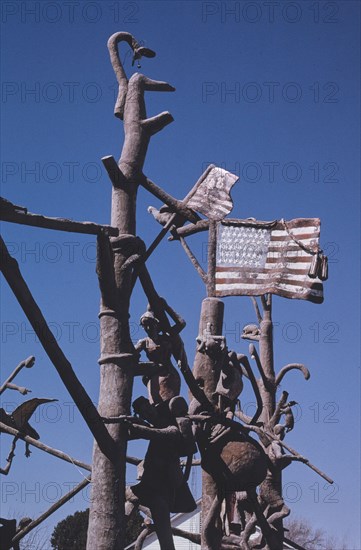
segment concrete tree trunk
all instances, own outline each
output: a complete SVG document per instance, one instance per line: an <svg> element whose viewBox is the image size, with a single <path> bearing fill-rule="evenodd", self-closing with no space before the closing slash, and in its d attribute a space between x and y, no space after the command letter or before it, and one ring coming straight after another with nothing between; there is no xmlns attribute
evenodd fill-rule
<svg viewBox="0 0 361 550"><path fill-rule="evenodd" d="M215 359L206 354L197 352L195 357L193 373L197 381L203 383L203 389L206 396L213 405L217 405L217 398L215 392L220 373L220 366ZM200 318L199 331L199 335L203 335L205 330L209 329L212 335L217 336L222 334L224 310L224 303L218 299L213 297L209 297L203 300ZM212 511L218 499L218 492L216 483L210 474L202 469L202 526L210 524L207 520L209 514L214 515ZM202 527L201 536L201 546L202 550L219 550L221 546L222 533L220 517L216 517L215 523L211 526L211 532L206 532Z"/></svg>
<svg viewBox="0 0 361 550"><path fill-rule="evenodd" d="M135 57L140 58L142 54L151 57L155 55L153 51L142 48L129 33L119 32L111 36L108 43L111 61L119 84L119 92L114 114L124 121L125 138L118 166L112 156L102 159L112 182L111 226L119 228L119 237L111 239L111 246L104 236L98 240L98 264L97 269L101 291L100 326L101 339L99 412L102 417L113 417L130 414L135 356L129 328L129 306L132 289L134 267L144 254L145 248L143 242L135 236L136 228L136 199L138 186L144 178L142 171L150 137L174 120L167 111L147 120L144 97L144 91L174 91L170 84L151 80L137 72L128 81L119 58L118 43L125 40L131 47ZM120 424L110 424L108 429L114 441L116 450L110 460L103 454L96 443L94 444L92 470L92 492L87 542L87 550L122 550L125 544L125 482L127 437L126 428Z"/></svg>

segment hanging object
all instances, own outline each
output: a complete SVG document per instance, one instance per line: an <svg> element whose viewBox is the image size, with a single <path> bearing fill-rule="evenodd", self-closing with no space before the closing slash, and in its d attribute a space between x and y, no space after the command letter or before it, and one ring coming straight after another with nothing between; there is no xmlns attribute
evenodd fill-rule
<svg viewBox="0 0 361 550"><path fill-rule="evenodd" d="M312 258L311 263L308 274L309 277L315 279L318 275L318 274L320 267L320 259L318 253L315 253Z"/></svg>
<svg viewBox="0 0 361 550"><path fill-rule="evenodd" d="M328 260L327 256L323 255L321 257L321 264L319 278L323 281L327 280L328 278Z"/></svg>

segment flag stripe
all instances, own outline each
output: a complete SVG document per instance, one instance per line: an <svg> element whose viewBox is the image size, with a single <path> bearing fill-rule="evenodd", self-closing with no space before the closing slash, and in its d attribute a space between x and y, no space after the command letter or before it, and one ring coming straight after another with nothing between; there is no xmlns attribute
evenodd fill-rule
<svg viewBox="0 0 361 550"><path fill-rule="evenodd" d="M298 238L299 238L301 234L306 232L307 233L311 235L320 233L319 232L319 228L315 226L311 226L307 227L304 226L291 229L287 227L291 232L292 230L292 235ZM273 228L272 233L275 237L280 236L288 235L289 237L289 233L285 227L280 227L275 229L274 230Z"/></svg>
<svg viewBox="0 0 361 550"><path fill-rule="evenodd" d="M209 209L209 205L208 201L203 201L199 200L198 202L194 204L193 205L191 201L188 206L193 209L203 213L203 211L207 211ZM212 212L215 213L220 214L223 216L227 214L229 210L225 209L221 209L223 208L218 204L216 205L212 205Z"/></svg>
<svg viewBox="0 0 361 550"><path fill-rule="evenodd" d="M323 286L322 283L315 282L310 282L304 283L303 278L299 279L294 279L282 278L282 281L269 279L270 278L259 280L261 279L256 279L252 280L240 278L217 278L217 288L228 287L233 288L237 285L242 284L242 287L247 288L251 288L255 285L261 285L286 284L289 286L300 286L300 282L304 288L309 288L309 289L322 291Z"/></svg>
<svg viewBox="0 0 361 550"><path fill-rule="evenodd" d="M252 273L244 273L237 271L232 271L228 273L216 273L216 280L217 284L227 280L227 281L231 281L236 279L240 281L246 281L257 283L260 281L263 282L266 280L270 281L275 280L278 278L289 279L294 279L299 281L303 281L305 279L305 275L308 275L308 270L300 271L299 272L295 271L291 273L285 273L281 270L276 271L272 270L272 271L267 270L267 272L263 273L257 273L257 277L254 276L254 272Z"/></svg>
<svg viewBox="0 0 361 550"><path fill-rule="evenodd" d="M282 241L278 242L270 241L270 246L268 247L268 251L273 252L283 253L287 253L287 251L305 250L317 250L317 241L314 239L306 241L300 241L302 247L295 243Z"/></svg>
<svg viewBox="0 0 361 550"><path fill-rule="evenodd" d="M286 223L287 227L293 230L296 230L297 228L310 227L314 227L319 228L320 222L321 221L317 218L294 218L296 219L286 221ZM283 222L279 220L278 225L283 228Z"/></svg>
<svg viewBox="0 0 361 550"><path fill-rule="evenodd" d="M245 289L253 291L255 295L265 292L269 292L268 290L264 291L263 289L268 288L282 288L286 290L295 290L295 287L298 288L300 293L310 293L321 296L322 294L322 289L313 287L296 284L281 283L277 282L276 284L268 283L262 285L264 286L260 286L256 289L253 284L249 284L245 283L241 286ZM238 283L226 283L224 284L220 284L217 288L219 291L231 289L236 289L240 287Z"/></svg>
<svg viewBox="0 0 361 550"><path fill-rule="evenodd" d="M266 285L262 288L260 287L257 289L253 288L249 289L242 289L241 293L239 287L232 289L220 289L216 288L215 294L217 297L238 296L260 296L269 293L275 294L286 298L295 299L304 299L319 304L323 302L323 293L308 291L304 292L301 287L301 292L295 292L295 289L288 290L279 286Z"/></svg>
<svg viewBox="0 0 361 550"><path fill-rule="evenodd" d="M188 207L198 210L201 208L210 209L210 202L209 197L202 195L204 194L197 195L197 192L194 196L187 204ZM223 214L228 214L232 210L233 204L228 200L223 201L219 196L219 202L211 204L212 211L216 210Z"/></svg>
<svg viewBox="0 0 361 550"><path fill-rule="evenodd" d="M287 253L287 255L279 255L278 257L268 256L266 262L271 264L276 263L282 263L285 265L288 263L300 263L298 262L304 263L306 258L301 256L301 254L296 254L298 255L290 257ZM305 257L309 259L310 255L309 255ZM287 262L287 260L288 259L291 261ZM310 263L309 261L308 264Z"/></svg>
<svg viewBox="0 0 361 550"><path fill-rule="evenodd" d="M294 235L295 238L299 241L317 239L319 238L319 233L309 234L311 233L302 233L298 235ZM279 241L286 242L288 241L293 242L285 231L283 235L275 235L272 230L271 241Z"/></svg>
<svg viewBox="0 0 361 550"><path fill-rule="evenodd" d="M245 268L241 268L237 266L232 267L231 270L232 271L238 270L238 272L246 273L250 273L254 275L264 272L265 273L274 273L278 271L282 273L292 273L308 275L310 267L310 262L303 262L297 264L297 268L293 264L289 262L279 261L280 262L271 263L262 268L254 267ZM217 267L216 270L217 273L226 268L221 267Z"/></svg>
<svg viewBox="0 0 361 550"><path fill-rule="evenodd" d="M254 268L244 268L240 269L233 267L217 267L216 276L220 275L223 273L229 274L233 272L239 274L241 273L245 275L250 274L250 277L254 277L260 274L267 274L268 276L272 273L278 272L274 267L270 268L257 268L257 270ZM296 275L308 275L310 268L302 269L291 268L287 270L288 273L292 273ZM309 264L306 265L309 266ZM238 271L235 270L238 269Z"/></svg>
<svg viewBox="0 0 361 550"><path fill-rule="evenodd" d="M273 258L287 258L304 257L309 258L309 253L308 253L304 250L299 247L296 250L295 248L291 249L288 246L285 250L275 249L270 247L268 250L268 257Z"/></svg>

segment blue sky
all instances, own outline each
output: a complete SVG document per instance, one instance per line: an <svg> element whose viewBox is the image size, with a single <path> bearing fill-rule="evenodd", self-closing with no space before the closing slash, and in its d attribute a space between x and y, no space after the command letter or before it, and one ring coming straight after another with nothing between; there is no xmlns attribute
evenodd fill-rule
<svg viewBox="0 0 361 550"><path fill-rule="evenodd" d="M140 71L152 78L170 82L176 89L175 93L148 93L146 99L149 116L168 109L176 120L151 140L144 172L177 199L185 196L210 161L241 176L232 191L234 206L232 217L255 217L262 220L321 217L321 244L330 258L330 276L325 285L325 302L321 305L274 298L275 357L278 368L289 362L304 362L311 370L311 379L306 383L297 372L290 374L283 386L299 404L296 427L287 440L336 481L335 489L302 465L292 465L285 473L285 496L295 515L304 517L330 534L347 535L350 548L359 549L359 400L360 390L359 333L359 165L357 159L360 150L359 81L360 6L358 2L217 2L164 2L151 0L146 2L2 2L2 160L2 196L35 212L109 224L111 185L99 159L107 154L119 158L123 137L122 123L112 115L117 87L105 44L110 34L125 29L158 53L155 59L143 59ZM99 341L98 324L99 294L95 272L94 238L2 223L2 233L62 347L93 400L97 402ZM11 293L2 280L1 322L2 334L2 380L25 356L36 355L35 368L20 375L17 382L32 388L32 396L58 397L58 405L44 406L33 421L43 441L88 462L91 458L91 436ZM2 515L38 515L82 478L78 470L34 449L31 459L25 459L20 443L10 475L3 479ZM148 263L158 292L188 321L183 333L190 361L194 353L201 300L206 296L204 287L178 244L163 241ZM247 344L238 337L243 325L255 320L249 298L225 298L225 333L229 347L247 354ZM142 189L138 196L137 233L149 244L160 228L145 209L159 202ZM131 304L131 325L134 341L143 336L137 322L147 303L138 285ZM64 516L89 505L84 493L48 521L49 529ZM24 398L8 390L2 398L9 410ZM203 236L188 241L203 259L206 244ZM125 45L120 52L128 75L134 71ZM132 443L130 452L141 454L143 446ZM252 394L245 389L242 403L252 402ZM135 383L134 396L144 393L143 385ZM133 469L129 469L128 481L136 479ZM2 466L8 451L3 444Z"/></svg>

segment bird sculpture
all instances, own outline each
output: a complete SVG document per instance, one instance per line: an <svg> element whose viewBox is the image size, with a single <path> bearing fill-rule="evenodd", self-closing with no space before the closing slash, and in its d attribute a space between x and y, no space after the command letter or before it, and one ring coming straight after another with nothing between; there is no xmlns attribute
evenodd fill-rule
<svg viewBox="0 0 361 550"><path fill-rule="evenodd" d="M155 220L163 226L165 226L173 215L170 211L168 206L167 205L163 205L159 210L153 206L149 206L147 210L155 219Z"/></svg>
<svg viewBox="0 0 361 550"><path fill-rule="evenodd" d="M29 436L36 440L40 439L40 435L38 433L29 423L31 417L37 408L42 404L57 401L57 399L41 398L33 398L26 401L19 405L13 412L9 414L2 408L0 408L0 421L4 424L19 431L23 435ZM25 456L29 457L31 453L28 442L25 442Z"/></svg>

